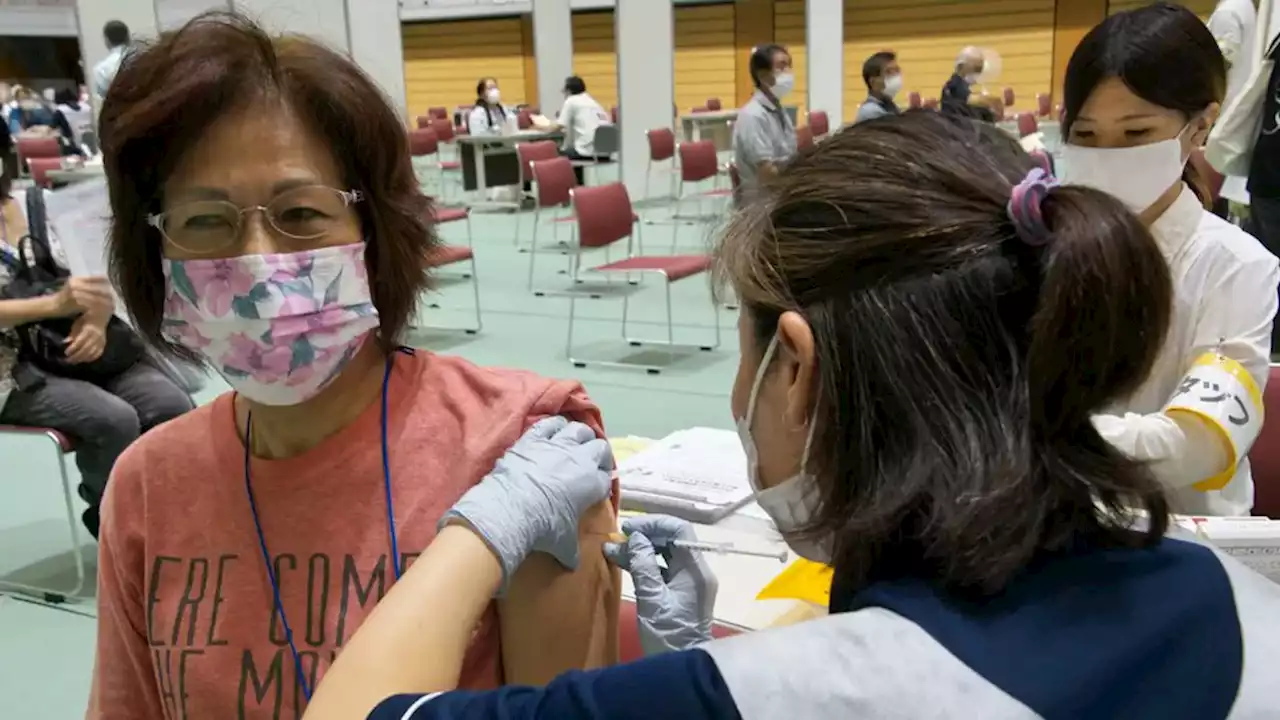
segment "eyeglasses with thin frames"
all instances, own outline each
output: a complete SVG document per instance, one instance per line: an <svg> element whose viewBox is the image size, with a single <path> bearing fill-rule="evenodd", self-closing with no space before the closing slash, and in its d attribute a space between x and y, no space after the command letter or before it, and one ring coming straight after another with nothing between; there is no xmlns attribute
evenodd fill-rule
<svg viewBox="0 0 1280 720"><path fill-rule="evenodd" d="M279 194L266 205L242 207L228 201L214 200L200 200L183 203L161 213L148 215L147 223L158 229L166 241L181 251L195 255L211 255L227 250L241 237L245 214L256 211L262 211L270 229L285 237L298 240L317 240L340 230L347 223L349 207L365 198L358 190L341 190L321 185L312 185L294 188Z"/></svg>

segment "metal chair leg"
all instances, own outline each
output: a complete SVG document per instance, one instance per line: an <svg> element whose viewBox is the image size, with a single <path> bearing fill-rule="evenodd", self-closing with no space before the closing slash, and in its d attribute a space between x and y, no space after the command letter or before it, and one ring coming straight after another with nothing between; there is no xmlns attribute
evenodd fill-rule
<svg viewBox="0 0 1280 720"><path fill-rule="evenodd" d="M481 309L479 282L476 261L474 254L471 259L473 295L476 326L474 330L466 330L467 334L473 335L477 334L483 330L483 323Z"/></svg>
<svg viewBox="0 0 1280 720"><path fill-rule="evenodd" d="M43 434L52 444L57 454L70 544L76 570L76 584L68 591L47 587L42 587L7 581L0 581L0 592L11 591L38 597L49 603L60 604L71 598L81 598L88 578L84 559L82 555L78 519L75 512L74 500L76 496L72 488L66 465L65 454L57 437L52 433Z"/></svg>

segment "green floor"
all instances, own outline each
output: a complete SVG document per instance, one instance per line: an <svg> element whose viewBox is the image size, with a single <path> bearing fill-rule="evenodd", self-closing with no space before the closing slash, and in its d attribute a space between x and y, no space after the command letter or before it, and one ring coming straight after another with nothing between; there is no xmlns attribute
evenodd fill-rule
<svg viewBox="0 0 1280 720"><path fill-rule="evenodd" d="M601 289L602 298L578 301L575 341L584 356L665 364L660 374L596 366L574 368L565 357L569 301L560 297L536 297L525 291L529 257L514 247L515 215L476 213L473 222L484 329L477 335L423 328L409 338L413 345L463 356L479 364L526 369L543 375L579 379L602 409L610 435L661 436L678 428L699 425L732 428L728 397L737 361L736 312L723 309L714 315L706 276L694 277L671 286L676 341L705 346L714 342L716 322L722 328L720 349L705 353L695 348L668 364L666 353L628 346L621 337L622 301L612 296L627 286L622 281ZM0 599L0 717L56 720L83 717L93 659L95 605L92 599L52 609L10 594ZM0 439L0 579L70 583L74 576L55 458L43 442ZM649 277L632 295L629 331L633 337L665 338L666 314L661 278ZM472 286L463 279L444 283L438 295L424 299L421 320L432 325L462 326L471 321ZM641 229L647 255L670 252L673 236L669 206L657 206L640 210L647 223ZM565 259L555 249L538 255L539 288L566 288ZM711 232L708 226L685 226L679 230L681 253L705 252ZM457 222L442 229L447 242L466 243L466 224ZM198 399L206 402L227 387L215 378ZM532 215L525 213L523 227L527 246ZM94 546L82 548L93 572ZM552 233L546 225L539 239L549 241Z"/></svg>

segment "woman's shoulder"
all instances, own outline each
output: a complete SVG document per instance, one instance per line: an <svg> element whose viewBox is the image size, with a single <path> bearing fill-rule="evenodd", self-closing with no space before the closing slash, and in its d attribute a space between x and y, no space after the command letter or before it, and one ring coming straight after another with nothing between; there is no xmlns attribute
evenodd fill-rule
<svg viewBox="0 0 1280 720"><path fill-rule="evenodd" d="M224 452L227 438L236 439L229 427L218 427L217 419L230 420L230 404L233 394L229 392L208 403L203 404L149 430L127 448L117 460L113 468L111 482L136 483L145 478L164 478L177 468L186 472L195 467L209 468L208 464L201 464L204 460L218 457Z"/></svg>
<svg viewBox="0 0 1280 720"><path fill-rule="evenodd" d="M1202 214L1196 230L1197 240L1203 244L1206 255L1214 256L1232 265L1240 265L1252 268L1261 272L1275 272L1280 262L1257 238L1235 225L1206 210Z"/></svg>
<svg viewBox="0 0 1280 720"><path fill-rule="evenodd" d="M459 356L443 355L417 350L414 354L417 371L420 375L420 391L432 398L445 397L454 402L469 402L485 408L510 408L514 406L523 406L533 409L545 406L558 406L572 396L585 394L582 386L578 381L548 378L529 371L507 368L479 366Z"/></svg>

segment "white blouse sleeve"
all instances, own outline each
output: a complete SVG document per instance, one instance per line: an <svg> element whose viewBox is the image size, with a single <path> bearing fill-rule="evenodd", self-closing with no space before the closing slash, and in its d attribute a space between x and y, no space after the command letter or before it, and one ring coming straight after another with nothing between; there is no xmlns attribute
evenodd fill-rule
<svg viewBox="0 0 1280 720"><path fill-rule="evenodd" d="M1275 258L1269 255L1265 258L1238 262L1223 276L1215 287L1208 288L1195 329L1194 347L1218 348L1222 354L1239 362L1248 372L1260 389L1265 389L1269 372L1272 326L1277 310L1277 289L1280 284L1280 265ZM1150 462L1150 467L1162 484L1171 488L1186 488L1224 471L1229 461L1219 438L1206 424L1188 419L1175 420L1162 412L1147 414L1102 415L1094 417L1094 424L1103 438L1134 459Z"/></svg>

